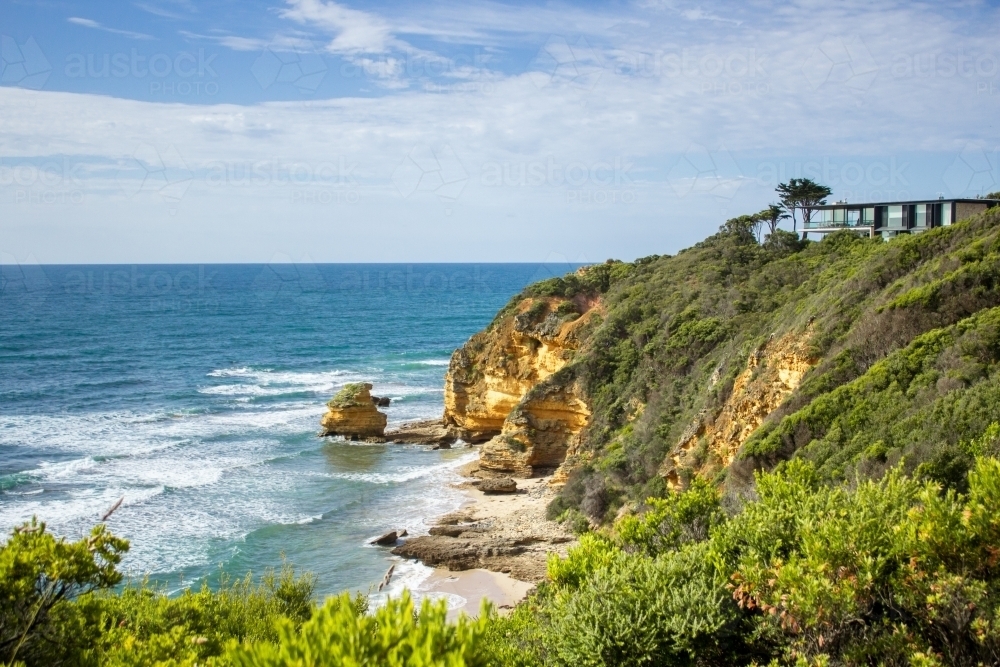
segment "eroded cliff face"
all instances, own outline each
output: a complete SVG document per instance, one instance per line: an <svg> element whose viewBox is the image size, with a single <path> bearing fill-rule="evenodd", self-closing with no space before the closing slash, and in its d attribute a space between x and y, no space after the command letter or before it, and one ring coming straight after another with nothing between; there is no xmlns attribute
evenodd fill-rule
<svg viewBox="0 0 1000 667"><path fill-rule="evenodd" d="M577 381L557 375L572 359L588 326L600 312L600 302L594 299L527 298L512 313L502 318L489 329L472 337L468 343L453 354L445 382L445 424L468 442L484 442L479 465L486 471L528 477L542 470L550 471L560 466L579 443L581 433L591 414L583 390Z"/></svg>
<svg viewBox="0 0 1000 667"><path fill-rule="evenodd" d="M579 333L596 311L594 302L581 300L570 302L553 298L528 298L521 302L514 313L502 318L489 329L476 334L453 354L445 380L445 403L444 422L467 442L483 442L500 433L508 416L531 389L566 365L580 345ZM561 303L572 303L575 309L585 311L578 318L567 321L571 315L560 315L558 310Z"/></svg>
<svg viewBox="0 0 1000 667"><path fill-rule="evenodd" d="M579 381L559 382L559 377L536 386L508 415L499 434L483 445L480 456L480 467L484 470L524 477L558 470L554 482L565 481L567 468L573 466L575 453L579 450L583 430L589 422L591 413Z"/></svg>
<svg viewBox="0 0 1000 667"><path fill-rule="evenodd" d="M790 332L779 338L773 337L751 355L745 368L735 380L731 393L717 414L700 414L681 437L661 468L661 474L672 489L683 486L678 472L684 468L697 470L710 475L720 467L728 467L739 449L752 433L800 384L805 373L819 361L809 356L809 344L812 332L811 328Z"/></svg>

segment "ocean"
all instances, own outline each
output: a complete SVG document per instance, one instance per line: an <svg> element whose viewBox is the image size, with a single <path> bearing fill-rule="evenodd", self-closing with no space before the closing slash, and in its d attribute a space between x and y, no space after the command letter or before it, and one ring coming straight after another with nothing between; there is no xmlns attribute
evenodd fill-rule
<svg viewBox="0 0 1000 667"><path fill-rule="evenodd" d="M287 563L316 575L319 597L345 590L370 592L396 558L367 542L390 529L405 528L412 534L425 533L432 518L458 507L463 497L448 484L458 479L458 468L476 456L473 449L432 450L424 446L353 443L317 436L326 401L346 382L371 381L374 395L389 396L388 425L442 414L443 379L451 352L488 323L509 298L531 282L572 269L567 265L502 264L326 265L0 266L0 529L4 533L35 515L57 534L75 539L86 533L120 497L125 499L107 526L132 544L121 568L132 578L146 577L174 592L225 573L238 576ZM400 565L392 587L417 586L429 569L413 563Z"/></svg>

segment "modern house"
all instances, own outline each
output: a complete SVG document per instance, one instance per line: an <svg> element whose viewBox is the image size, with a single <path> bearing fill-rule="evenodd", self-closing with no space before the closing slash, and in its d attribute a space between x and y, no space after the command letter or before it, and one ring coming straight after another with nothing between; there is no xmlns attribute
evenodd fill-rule
<svg viewBox="0 0 1000 667"><path fill-rule="evenodd" d="M807 207L808 222L803 223L803 239L811 232L823 234L847 229L873 237L879 235L886 239L901 234L918 233L934 227L947 226L1000 204L1000 199L948 199L940 198L935 200L849 204L845 202Z"/></svg>

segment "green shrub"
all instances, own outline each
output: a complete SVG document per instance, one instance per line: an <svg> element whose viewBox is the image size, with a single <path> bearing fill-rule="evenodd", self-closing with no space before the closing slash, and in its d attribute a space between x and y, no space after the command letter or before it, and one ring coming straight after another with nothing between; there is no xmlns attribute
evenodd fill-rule
<svg viewBox="0 0 1000 667"><path fill-rule="evenodd" d="M579 315L579 309L575 303L571 300L567 300L560 303L556 310L557 315L563 317L568 316Z"/></svg>
<svg viewBox="0 0 1000 667"><path fill-rule="evenodd" d="M556 520L560 523L562 523L572 532L578 536L590 531L591 527L590 520L581 512L575 509L571 508L562 513Z"/></svg>
<svg viewBox="0 0 1000 667"><path fill-rule="evenodd" d="M348 383L327 403L328 407L335 408L345 408L365 405L358 398L366 389L365 383Z"/></svg>
<svg viewBox="0 0 1000 667"><path fill-rule="evenodd" d="M676 549L686 543L706 540L711 530L725 520L721 505L719 492L706 481L696 477L686 492L670 492L666 498L650 498L646 500L647 511L640 515L627 515L615 524L618 544L628 551L636 551L652 556Z"/></svg>
<svg viewBox="0 0 1000 667"><path fill-rule="evenodd" d="M680 551L668 553L653 559L638 554L614 559L610 565L596 569L572 595L556 596L547 612L551 624L543 639L552 665L660 665L729 664L743 657L731 650L740 647L738 610L725 586L726 581L708 562L705 545L689 545ZM731 636L737 640L731 642L719 641Z"/></svg>
<svg viewBox="0 0 1000 667"><path fill-rule="evenodd" d="M925 462L920 474L950 486L959 484L975 455L993 450L999 431L980 436L988 426L1000 418L1000 308L990 308L947 328L933 329L869 368L863 375L827 393L823 393L806 406L758 430L745 445L741 456L766 458L780 451L791 451L817 462L824 476L843 480L859 462L905 457L911 469ZM986 438L982 443L967 445L977 451L959 450L960 441L970 441L977 436Z"/></svg>
<svg viewBox="0 0 1000 667"><path fill-rule="evenodd" d="M7 542L0 546L0 663L22 662L28 665L60 665L74 662L81 651L94 641L98 629L94 617L73 602L81 595L115 586L122 578L115 568L129 547L128 542L109 533L103 524L96 526L87 538L72 543L48 533L45 524L34 520L16 527Z"/></svg>
<svg viewBox="0 0 1000 667"><path fill-rule="evenodd" d="M488 664L483 640L489 616L489 607L484 607L479 619L474 621L463 616L454 624L447 623L445 602L432 603L425 599L419 611L415 611L408 592L398 599L391 599L373 614L365 614L346 593L330 599L306 622L297 630L291 621L280 621L278 628L278 643L233 644L228 655L234 665L245 667L283 667L290 665L343 667L352 666L384 665L388 667L475 666Z"/></svg>
<svg viewBox="0 0 1000 667"><path fill-rule="evenodd" d="M580 537L580 543L571 549L565 559L550 553L547 563L547 579L558 588L577 588L596 571L608 567L621 556L621 551L604 535L597 533L586 533Z"/></svg>
<svg viewBox="0 0 1000 667"><path fill-rule="evenodd" d="M538 619L540 608L537 595L518 605L508 616L493 615L489 617L481 643L481 650L490 667L539 667L545 663L545 650L543 640L543 626Z"/></svg>
<svg viewBox="0 0 1000 667"><path fill-rule="evenodd" d="M156 664L229 664L222 654L229 641L250 642L278 642L277 626L280 620L296 628L311 617L314 581L311 575L296 577L292 567L286 566L279 573L267 572L255 586L249 574L241 580L231 581L224 577L214 591L205 584L197 591L187 590L175 597L170 597L162 590L143 583L126 587L119 593L104 593L81 599L80 604L91 610L91 615L100 619L102 633L91 652L102 665L126 666Z"/></svg>

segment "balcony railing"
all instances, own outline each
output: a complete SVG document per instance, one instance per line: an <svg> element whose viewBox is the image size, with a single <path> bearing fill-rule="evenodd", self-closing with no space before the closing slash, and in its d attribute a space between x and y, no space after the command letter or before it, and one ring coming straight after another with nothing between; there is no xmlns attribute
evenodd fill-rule
<svg viewBox="0 0 1000 667"><path fill-rule="evenodd" d="M834 228L844 228L871 227L874 225L874 221L861 219L851 220L818 220L814 218L804 224L804 229Z"/></svg>

